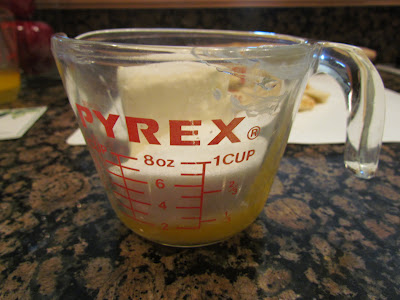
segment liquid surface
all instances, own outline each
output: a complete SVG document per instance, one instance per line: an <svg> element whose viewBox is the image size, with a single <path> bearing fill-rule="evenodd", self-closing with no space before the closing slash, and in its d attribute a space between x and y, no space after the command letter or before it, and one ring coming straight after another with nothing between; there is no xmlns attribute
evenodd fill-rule
<svg viewBox="0 0 400 300"><path fill-rule="evenodd" d="M11 102L16 100L20 89L21 81L20 74L18 70L12 69L6 69L4 70L0 70L0 103L6 103Z"/></svg>

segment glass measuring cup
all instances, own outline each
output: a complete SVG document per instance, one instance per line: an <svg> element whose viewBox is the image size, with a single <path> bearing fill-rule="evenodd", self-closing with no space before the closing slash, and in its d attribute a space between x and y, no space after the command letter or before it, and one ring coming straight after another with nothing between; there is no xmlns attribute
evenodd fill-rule
<svg viewBox="0 0 400 300"><path fill-rule="evenodd" d="M368 58L357 47L327 42L317 42L295 37L270 33L203 30L161 29L117 29L90 32L72 39L63 34L56 34L52 39L52 50L68 96L110 201L118 217L137 234L158 243L176 246L198 246L214 243L227 238L242 230L254 221L263 208L286 145L291 126L308 78L318 72L326 72L338 80L348 100L347 104L349 111L344 164L359 177L370 178L376 171L382 136L384 119L384 91L382 81Z"/></svg>

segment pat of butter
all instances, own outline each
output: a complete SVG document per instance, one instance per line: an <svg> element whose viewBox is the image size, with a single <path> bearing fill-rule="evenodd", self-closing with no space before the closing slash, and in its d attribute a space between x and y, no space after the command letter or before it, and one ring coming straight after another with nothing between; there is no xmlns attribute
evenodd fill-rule
<svg viewBox="0 0 400 300"><path fill-rule="evenodd" d="M230 120L233 115L228 91L229 81L229 75L219 71L213 66L198 62L173 61L125 67L119 67L118 72L118 87L125 115L134 117L155 119L162 126L168 126L168 120L208 120L217 119Z"/></svg>

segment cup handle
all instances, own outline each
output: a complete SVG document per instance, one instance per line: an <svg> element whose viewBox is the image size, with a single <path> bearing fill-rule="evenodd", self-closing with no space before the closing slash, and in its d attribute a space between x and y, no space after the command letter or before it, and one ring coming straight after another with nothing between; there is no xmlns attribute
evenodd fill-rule
<svg viewBox="0 0 400 300"><path fill-rule="evenodd" d="M344 154L344 162L346 167L350 170L358 177L366 179L374 177L378 166L380 152L385 120L385 99L384 86L379 74L371 62L360 48L348 45L328 42L320 42L321 48L318 59L317 73L326 73L332 76L341 86L346 97L346 103L348 111L346 140Z"/></svg>

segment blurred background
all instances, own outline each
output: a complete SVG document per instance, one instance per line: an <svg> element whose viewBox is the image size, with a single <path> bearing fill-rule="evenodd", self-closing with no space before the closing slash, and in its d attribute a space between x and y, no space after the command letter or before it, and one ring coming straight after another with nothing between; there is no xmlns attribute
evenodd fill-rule
<svg viewBox="0 0 400 300"><path fill-rule="evenodd" d="M72 37L91 30L110 28L145 27L195 28L212 29L259 30L293 35L315 39L346 43L373 49L372 58L376 64L383 64L400 67L399 47L400 43L400 0L384 0L368 1L354 0L344 1L290 0L280 1L274 0L240 1L216 0L212 1L200 0L185 1L181 0L170 1L160 0L19 0L0 0L1 7L8 9L14 14L17 29L19 62L25 76L43 74L55 69L49 49L49 40L52 32L63 32Z"/></svg>

